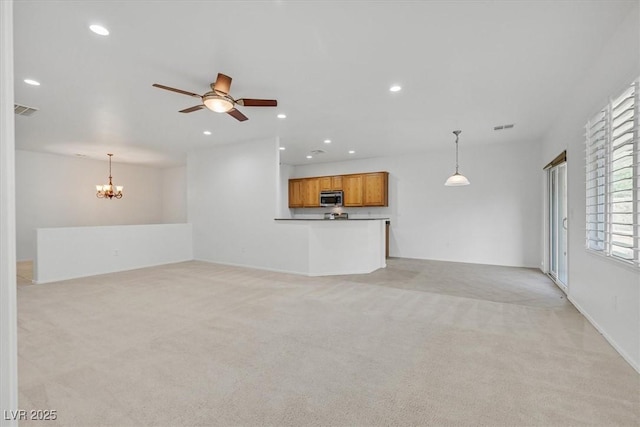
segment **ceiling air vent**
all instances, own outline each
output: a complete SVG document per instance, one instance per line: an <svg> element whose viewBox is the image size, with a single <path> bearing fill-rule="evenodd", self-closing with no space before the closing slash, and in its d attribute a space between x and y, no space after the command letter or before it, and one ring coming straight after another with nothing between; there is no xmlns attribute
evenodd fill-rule
<svg viewBox="0 0 640 427"><path fill-rule="evenodd" d="M510 129L514 127L514 124L506 124L504 125L496 126L494 127L494 131Z"/></svg>
<svg viewBox="0 0 640 427"><path fill-rule="evenodd" d="M16 115L29 116L30 116L38 110L37 108L30 107L22 105L16 104L14 104L14 112Z"/></svg>
<svg viewBox="0 0 640 427"><path fill-rule="evenodd" d="M326 151L319 149L315 149L317 150L312 150L311 153L315 155L325 154L326 152Z"/></svg>

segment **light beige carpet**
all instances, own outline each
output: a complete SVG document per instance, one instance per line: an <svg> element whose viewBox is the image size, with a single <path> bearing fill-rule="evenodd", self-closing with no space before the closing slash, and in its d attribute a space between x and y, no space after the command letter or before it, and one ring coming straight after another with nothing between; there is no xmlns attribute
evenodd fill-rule
<svg viewBox="0 0 640 427"><path fill-rule="evenodd" d="M196 262L190 262L49 284L18 287L19 333L19 407L25 409L56 409L56 422L25 422L20 425L127 426L386 426L390 425L501 426L639 425L640 421L640 377L563 297L561 292L543 275L533 270L392 259L387 269L369 275L311 278Z"/></svg>

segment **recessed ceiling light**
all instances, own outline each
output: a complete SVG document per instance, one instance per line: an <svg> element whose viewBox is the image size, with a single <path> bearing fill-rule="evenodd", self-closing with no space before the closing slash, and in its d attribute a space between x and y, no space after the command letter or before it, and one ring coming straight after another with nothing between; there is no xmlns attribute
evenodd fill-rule
<svg viewBox="0 0 640 427"><path fill-rule="evenodd" d="M277 115L278 118L283 119L287 117L286 114L281 113Z"/></svg>
<svg viewBox="0 0 640 427"><path fill-rule="evenodd" d="M349 154L353 154L356 152L353 150L349 150L348 152Z"/></svg>
<svg viewBox="0 0 640 427"><path fill-rule="evenodd" d="M31 79L24 79L24 82L30 85L37 86L41 85L40 84L39 82Z"/></svg>
<svg viewBox="0 0 640 427"><path fill-rule="evenodd" d="M283 151L287 149L284 147L279 147L279 150Z"/></svg>
<svg viewBox="0 0 640 427"><path fill-rule="evenodd" d="M212 133L213 132L207 130L202 133L205 135L211 135Z"/></svg>
<svg viewBox="0 0 640 427"><path fill-rule="evenodd" d="M313 157L311 155L307 155L306 157L307 159L311 159Z"/></svg>
<svg viewBox="0 0 640 427"><path fill-rule="evenodd" d="M89 26L90 30L95 33L100 35L105 36L109 35L109 31L104 27L100 25L94 24Z"/></svg>
<svg viewBox="0 0 640 427"><path fill-rule="evenodd" d="M324 142L326 144L330 144L332 141L329 139L325 139Z"/></svg>
<svg viewBox="0 0 640 427"><path fill-rule="evenodd" d="M393 85L388 89L392 92L397 92L401 90L403 88L399 85Z"/></svg>

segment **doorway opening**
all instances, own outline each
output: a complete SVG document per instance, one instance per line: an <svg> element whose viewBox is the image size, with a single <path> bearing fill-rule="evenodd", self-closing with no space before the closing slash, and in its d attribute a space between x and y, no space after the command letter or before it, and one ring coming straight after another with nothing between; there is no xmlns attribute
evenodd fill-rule
<svg viewBox="0 0 640 427"><path fill-rule="evenodd" d="M16 273L17 279L16 281L17 285L30 285L34 283L32 282L33 276L33 261L27 260L29 261L17 261L16 266Z"/></svg>
<svg viewBox="0 0 640 427"><path fill-rule="evenodd" d="M568 288L568 237L567 192L567 165L566 160L547 169L548 195L548 216L547 220L549 233L548 238L548 259L547 263L548 267L548 274L559 287L566 293Z"/></svg>

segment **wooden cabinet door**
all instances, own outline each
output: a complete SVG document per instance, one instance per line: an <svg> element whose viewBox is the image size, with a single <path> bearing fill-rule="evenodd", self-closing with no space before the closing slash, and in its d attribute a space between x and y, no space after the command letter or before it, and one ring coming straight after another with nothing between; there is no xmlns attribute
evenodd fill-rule
<svg viewBox="0 0 640 427"><path fill-rule="evenodd" d="M384 172L377 173L363 174L363 206L388 206L388 173Z"/></svg>
<svg viewBox="0 0 640 427"><path fill-rule="evenodd" d="M327 176L328 177L320 177L319 180L319 190L322 191L330 191L334 189L332 186L332 178Z"/></svg>
<svg viewBox="0 0 640 427"><path fill-rule="evenodd" d="M292 208L299 207L303 207L303 180L299 179L289 180L289 207Z"/></svg>
<svg viewBox="0 0 640 427"><path fill-rule="evenodd" d="M320 179L318 178L312 178L310 179L304 179L302 189L303 187L303 203L304 207L319 207Z"/></svg>
<svg viewBox="0 0 640 427"><path fill-rule="evenodd" d="M363 206L363 175L347 175L342 177L343 190L344 192L343 205L347 207L352 206Z"/></svg>
<svg viewBox="0 0 640 427"><path fill-rule="evenodd" d="M342 184L343 177L341 176L334 176L332 177L331 178L331 189L334 190L343 190L343 182Z"/></svg>

